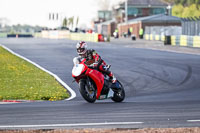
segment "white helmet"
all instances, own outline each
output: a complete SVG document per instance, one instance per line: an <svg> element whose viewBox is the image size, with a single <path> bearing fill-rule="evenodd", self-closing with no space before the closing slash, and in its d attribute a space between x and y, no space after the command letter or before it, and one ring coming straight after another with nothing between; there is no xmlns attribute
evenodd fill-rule
<svg viewBox="0 0 200 133"><path fill-rule="evenodd" d="M82 42L77 43L76 47L77 49L77 53L80 55L84 55L87 51L87 45L84 41L80 41Z"/></svg>

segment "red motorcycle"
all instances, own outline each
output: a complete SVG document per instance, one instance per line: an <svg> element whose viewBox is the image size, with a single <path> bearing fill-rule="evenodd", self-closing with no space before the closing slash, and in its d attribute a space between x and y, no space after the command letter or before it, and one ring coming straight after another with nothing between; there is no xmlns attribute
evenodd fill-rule
<svg viewBox="0 0 200 133"><path fill-rule="evenodd" d="M81 62L75 63L73 68L72 71L72 76L79 85L79 90L82 96L86 101L90 103L94 103L96 100L100 100L110 98L114 101L117 102L121 102L123 101L125 97L125 93L124 88L121 83L117 80L116 83L113 83L107 75L100 72L90 65L86 65L89 64L85 59ZM110 65L109 64L107 67L108 71L110 67Z"/></svg>

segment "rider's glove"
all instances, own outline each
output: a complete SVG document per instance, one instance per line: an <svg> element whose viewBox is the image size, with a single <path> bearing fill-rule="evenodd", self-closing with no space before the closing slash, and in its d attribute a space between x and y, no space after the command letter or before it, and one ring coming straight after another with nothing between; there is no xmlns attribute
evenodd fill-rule
<svg viewBox="0 0 200 133"><path fill-rule="evenodd" d="M89 66L89 67L95 69L97 68L98 63L94 63Z"/></svg>

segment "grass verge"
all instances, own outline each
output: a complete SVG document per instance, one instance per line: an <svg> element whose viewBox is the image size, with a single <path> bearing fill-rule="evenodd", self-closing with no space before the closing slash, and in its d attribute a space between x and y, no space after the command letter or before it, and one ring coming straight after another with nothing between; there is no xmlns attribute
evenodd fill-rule
<svg viewBox="0 0 200 133"><path fill-rule="evenodd" d="M48 100L52 101L65 99L69 97L69 95L64 87L57 82L54 77L36 67L30 63L10 53L7 50L3 49L0 45L0 100L8 100L12 99L17 100Z"/></svg>

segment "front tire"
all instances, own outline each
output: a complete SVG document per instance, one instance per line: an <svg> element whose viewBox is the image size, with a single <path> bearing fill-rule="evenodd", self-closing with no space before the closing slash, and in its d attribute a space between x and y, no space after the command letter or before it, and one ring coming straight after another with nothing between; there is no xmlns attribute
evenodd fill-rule
<svg viewBox="0 0 200 133"><path fill-rule="evenodd" d="M114 94L112 98L111 99L115 102L122 102L125 98L125 91L123 85L118 81L115 83L119 85L119 87L117 88L113 88Z"/></svg>
<svg viewBox="0 0 200 133"><path fill-rule="evenodd" d="M90 103L94 103L96 100L96 90L93 84L92 84L90 88L89 86L86 81L87 80L80 80L79 85L79 90L82 96L86 101Z"/></svg>

